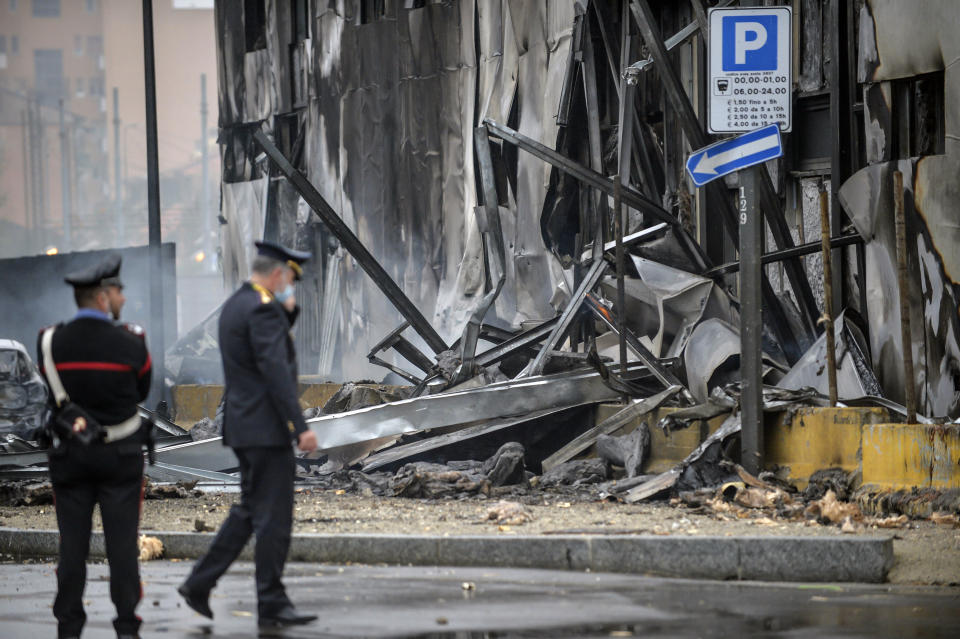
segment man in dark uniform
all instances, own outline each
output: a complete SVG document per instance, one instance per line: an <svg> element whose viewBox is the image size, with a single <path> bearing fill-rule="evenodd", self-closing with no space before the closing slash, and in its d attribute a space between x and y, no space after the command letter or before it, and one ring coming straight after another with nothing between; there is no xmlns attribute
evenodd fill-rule
<svg viewBox="0 0 960 639"><path fill-rule="evenodd" d="M197 562L187 580L177 589L189 606L202 615L213 618L208 601L210 591L242 550L252 533L256 535L255 559L259 625L268 628L312 622L317 616L298 613L288 597L281 580L291 536L295 463L292 442L307 453L317 447L316 435L306 426L298 401L296 356L290 330L298 312L293 295L293 282L302 272L301 265L311 257L311 253L290 250L274 244L257 242L258 254L252 265L252 276L224 303L219 320L219 341L225 377L224 444L232 447L238 458L241 478L241 501L234 505L204 557Z"/></svg>
<svg viewBox="0 0 960 639"><path fill-rule="evenodd" d="M69 274L65 281L73 286L78 312L70 322L42 331L38 343L38 363L52 388L51 365L71 402L78 405L104 428L104 438L85 445L75 438L55 436L49 452L49 465L60 537L57 575L58 589L53 608L60 637L79 637L86 619L82 601L94 503L100 504L109 568L111 597L118 613L113 623L119 637L137 637L142 620L134 613L142 595L139 575L138 529L143 487L143 434L137 404L147 397L151 379L151 361L142 329L134 325L116 323L125 300L119 275L122 259L115 254L89 269Z"/></svg>

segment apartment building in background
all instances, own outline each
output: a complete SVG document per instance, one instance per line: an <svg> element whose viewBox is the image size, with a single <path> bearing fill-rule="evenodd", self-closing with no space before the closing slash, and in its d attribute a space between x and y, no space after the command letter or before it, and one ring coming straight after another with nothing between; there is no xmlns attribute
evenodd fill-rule
<svg viewBox="0 0 960 639"><path fill-rule="evenodd" d="M144 64L141 2L134 0L0 0L0 258L147 243L145 108L143 72ZM215 142L217 121L216 56L212 0L153 0L162 230L163 240L178 242L178 258L186 271L209 272L215 262L217 190L220 164ZM206 101L200 93L205 80Z"/></svg>
<svg viewBox="0 0 960 639"><path fill-rule="evenodd" d="M105 71L102 7L99 0L1 0L0 5L0 255L7 257L36 253L62 244L69 235L80 239L84 231L72 228L75 222L81 224L103 197L105 175L102 141L106 134Z"/></svg>

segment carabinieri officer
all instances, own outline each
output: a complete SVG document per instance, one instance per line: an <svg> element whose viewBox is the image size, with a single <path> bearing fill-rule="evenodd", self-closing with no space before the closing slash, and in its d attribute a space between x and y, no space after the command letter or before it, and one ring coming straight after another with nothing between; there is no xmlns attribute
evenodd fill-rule
<svg viewBox="0 0 960 639"><path fill-rule="evenodd" d="M73 287L78 310L73 320L42 331L38 343L38 361L51 389L56 387L50 379L56 376L69 399L103 427L104 437L86 444L66 434L55 438L49 453L49 466L60 538L57 574L58 591L52 608L58 622L58 638L79 637L86 619L82 601L94 504L99 503L110 571L110 594L118 614L113 623L119 638L137 638L142 620L134 613L142 594L139 573L138 529L143 485L143 447L149 425L141 425L137 404L147 397L151 380L151 360L141 327L118 322L125 300L119 275L122 258L114 254L93 267L69 274L64 280Z"/></svg>
<svg viewBox="0 0 960 639"><path fill-rule="evenodd" d="M232 447L240 463L241 499L232 508L204 557L195 564L191 573L178 590L189 606L202 615L213 618L208 599L212 589L254 533L256 537L255 556L259 624L262 629L312 622L317 616L298 612L287 595L281 579L291 537L295 464L292 442L307 453L317 447L316 435L307 427L298 401L296 355L290 330L298 312L293 294L293 281L302 274L302 265L312 254L257 241L258 256L253 260L251 277L222 306L219 323L219 341L225 377L224 444Z"/></svg>

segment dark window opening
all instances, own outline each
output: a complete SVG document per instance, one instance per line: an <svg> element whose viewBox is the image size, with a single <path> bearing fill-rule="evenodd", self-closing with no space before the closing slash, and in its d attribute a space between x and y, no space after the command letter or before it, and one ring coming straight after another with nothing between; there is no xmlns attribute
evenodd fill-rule
<svg viewBox="0 0 960 639"><path fill-rule="evenodd" d="M382 20L386 15L386 4L385 0L361 0L360 13L360 24L366 24L376 22Z"/></svg>
<svg viewBox="0 0 960 639"><path fill-rule="evenodd" d="M64 84L63 71L63 59L62 50L39 49L34 51L35 85L35 89L39 99L48 102L54 102L63 97Z"/></svg>
<svg viewBox="0 0 960 639"><path fill-rule="evenodd" d="M35 17L60 17L60 0L32 0L32 15Z"/></svg>
<svg viewBox="0 0 960 639"><path fill-rule="evenodd" d="M308 0L293 0L292 13L293 41L298 42L310 38L309 4Z"/></svg>
<svg viewBox="0 0 960 639"><path fill-rule="evenodd" d="M89 93L91 96L102 97L105 95L105 83L103 77L91 77L89 80Z"/></svg>
<svg viewBox="0 0 960 639"><path fill-rule="evenodd" d="M87 36L87 53L92 57L97 57L103 54L103 40L101 36Z"/></svg>
<svg viewBox="0 0 960 639"><path fill-rule="evenodd" d="M244 18L245 40L245 51L250 52L266 48L266 12L264 0L244 0Z"/></svg>
<svg viewBox="0 0 960 639"><path fill-rule="evenodd" d="M945 104L943 71L891 81L892 90L893 158L902 158L945 154L945 133L944 118Z"/></svg>
<svg viewBox="0 0 960 639"><path fill-rule="evenodd" d="M832 139L829 133L831 128L829 93L796 99L794 116L794 131L801 133L791 137L794 154L793 169L801 171L825 170L829 172L832 153Z"/></svg>

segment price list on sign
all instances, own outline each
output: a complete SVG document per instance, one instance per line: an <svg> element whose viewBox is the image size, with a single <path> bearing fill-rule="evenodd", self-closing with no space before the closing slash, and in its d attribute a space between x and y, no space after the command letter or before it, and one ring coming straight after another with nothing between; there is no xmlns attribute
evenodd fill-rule
<svg viewBox="0 0 960 639"><path fill-rule="evenodd" d="M792 9L788 7L769 8L711 9L709 13L710 28L709 131L715 133L750 131L774 123L779 124L782 131L788 132L792 129L791 27Z"/></svg>

